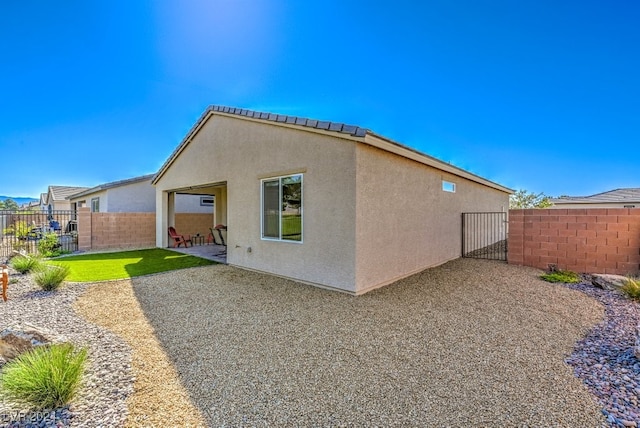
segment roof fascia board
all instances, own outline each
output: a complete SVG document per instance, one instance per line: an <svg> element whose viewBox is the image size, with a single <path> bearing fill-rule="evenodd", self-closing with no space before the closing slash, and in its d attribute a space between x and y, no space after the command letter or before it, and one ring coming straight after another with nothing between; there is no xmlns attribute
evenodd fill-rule
<svg viewBox="0 0 640 428"><path fill-rule="evenodd" d="M97 192L125 186L142 182L148 180L152 180L153 174L150 175L148 175L127 179L117 181L103 184L88 189L68 196L65 199L69 200L89 195Z"/></svg>
<svg viewBox="0 0 640 428"><path fill-rule="evenodd" d="M183 140L170 156L153 178L152 177L151 185L155 185L186 147L190 143L192 139L199 131L214 113L210 106L202 115Z"/></svg>
<svg viewBox="0 0 640 428"><path fill-rule="evenodd" d="M512 195L515 191L503 186L428 155L367 130L363 137L354 136L349 134L289 123L269 120L264 118L257 118L235 113L231 113L215 110L210 106L199 119L187 135L152 179L151 184L155 185L209 119L214 115L237 119L241 119L258 123L273 125L314 133L356 142L364 143L452 174Z"/></svg>

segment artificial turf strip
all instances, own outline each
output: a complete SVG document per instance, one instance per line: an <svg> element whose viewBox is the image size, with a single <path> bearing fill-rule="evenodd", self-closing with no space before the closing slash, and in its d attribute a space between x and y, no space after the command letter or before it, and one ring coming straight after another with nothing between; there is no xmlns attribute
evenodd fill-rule
<svg viewBox="0 0 640 428"><path fill-rule="evenodd" d="M205 259L162 249L141 250L106 253L96 253L58 258L52 262L56 264L69 266L71 272L65 280L73 282L90 282L108 280L122 279L185 268L209 265L216 262Z"/></svg>

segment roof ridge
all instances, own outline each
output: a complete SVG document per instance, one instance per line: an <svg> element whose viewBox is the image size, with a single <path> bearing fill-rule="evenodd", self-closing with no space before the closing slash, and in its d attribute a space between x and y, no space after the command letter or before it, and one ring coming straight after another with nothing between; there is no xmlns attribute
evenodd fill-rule
<svg viewBox="0 0 640 428"><path fill-rule="evenodd" d="M207 111L213 111L221 113L232 114L251 118L271 121L281 123L308 127L336 132L343 133L358 137L363 137L371 130L354 125L350 125L339 122L325 121L275 113L263 112L247 109L217 105L210 105Z"/></svg>

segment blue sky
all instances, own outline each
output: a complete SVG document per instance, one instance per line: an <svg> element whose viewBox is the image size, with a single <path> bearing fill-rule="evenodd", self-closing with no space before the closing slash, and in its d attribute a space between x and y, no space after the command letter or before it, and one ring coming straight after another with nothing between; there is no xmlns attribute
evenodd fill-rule
<svg viewBox="0 0 640 428"><path fill-rule="evenodd" d="M89 186L155 172L210 103L359 125L509 187L552 195L585 195L622 187L640 187L640 3L635 1L457 0L428 1L274 0L57 1L1 1L0 7L0 195L36 197L50 185Z"/></svg>

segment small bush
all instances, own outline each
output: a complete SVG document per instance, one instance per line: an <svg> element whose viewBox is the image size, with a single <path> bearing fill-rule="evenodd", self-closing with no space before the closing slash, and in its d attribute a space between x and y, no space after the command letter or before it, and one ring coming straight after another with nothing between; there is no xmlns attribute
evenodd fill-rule
<svg viewBox="0 0 640 428"><path fill-rule="evenodd" d="M55 257L61 255L61 245L58 240L58 235L55 233L46 233L43 237L38 243L38 251L42 256L47 257Z"/></svg>
<svg viewBox="0 0 640 428"><path fill-rule="evenodd" d="M68 275L70 270L68 266L62 266L45 264L35 271L33 277L36 283L45 291L56 291Z"/></svg>
<svg viewBox="0 0 640 428"><path fill-rule="evenodd" d="M26 222L27 221L21 221L21 220L15 222L12 228L15 236L20 239L26 239L29 235L30 234L33 227Z"/></svg>
<svg viewBox="0 0 640 428"><path fill-rule="evenodd" d="M34 257L26 256L17 256L12 258L10 262L11 267L17 271L23 274L38 268L41 263L39 259Z"/></svg>
<svg viewBox="0 0 640 428"><path fill-rule="evenodd" d="M554 283L579 283L581 280L580 276L576 273L571 271L554 271L556 272L551 272L540 276L540 278L546 281Z"/></svg>
<svg viewBox="0 0 640 428"><path fill-rule="evenodd" d="M27 405L37 409L54 409L68 404L75 396L80 386L87 356L87 350L83 348L77 352L72 344L58 344L47 346L41 346L23 354L8 363L3 367L2 382L1 386L3 394L7 399L21 405Z"/></svg>
<svg viewBox="0 0 640 428"><path fill-rule="evenodd" d="M631 298L636 300L640 300L640 279L636 278L628 278L627 280L621 289L627 296Z"/></svg>

